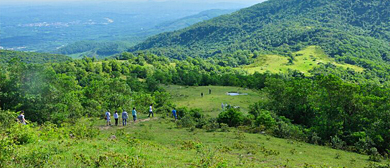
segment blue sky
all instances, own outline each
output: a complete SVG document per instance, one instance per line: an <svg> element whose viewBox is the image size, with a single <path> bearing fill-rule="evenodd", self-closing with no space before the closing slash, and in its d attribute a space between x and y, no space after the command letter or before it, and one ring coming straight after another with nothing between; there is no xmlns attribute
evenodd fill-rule
<svg viewBox="0 0 390 168"><path fill-rule="evenodd" d="M103 1L109 2L112 1L139 2L154 1L158 2L165 1L179 1L179 0L1 0L1 2L6 3L38 3L36 2L43 3L64 2L68 2L73 1L73 2L78 1L86 2ZM181 0L180 1L197 2L211 3L216 2L214 3L221 2L228 2L246 4L255 4L261 2L265 0Z"/></svg>

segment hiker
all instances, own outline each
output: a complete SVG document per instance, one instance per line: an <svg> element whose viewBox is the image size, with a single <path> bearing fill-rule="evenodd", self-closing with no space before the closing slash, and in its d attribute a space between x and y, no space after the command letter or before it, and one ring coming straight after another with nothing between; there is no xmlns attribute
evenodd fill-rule
<svg viewBox="0 0 390 168"><path fill-rule="evenodd" d="M151 104L149 108L149 116L148 116L149 118L151 114L153 118L154 116L154 114L152 108L153 104Z"/></svg>
<svg viewBox="0 0 390 168"><path fill-rule="evenodd" d="M20 114L17 118L19 121L21 123L25 125L26 125L26 121L24 116L24 112L23 109L20 113Z"/></svg>
<svg viewBox="0 0 390 168"><path fill-rule="evenodd" d="M132 111L133 119L135 123L137 119L137 114L135 108L135 106Z"/></svg>
<svg viewBox="0 0 390 168"><path fill-rule="evenodd" d="M118 126L118 122L119 118L118 113L119 112L115 111L114 116L115 122L115 126Z"/></svg>
<svg viewBox="0 0 390 168"><path fill-rule="evenodd" d="M211 94L211 89L209 89L209 94Z"/></svg>
<svg viewBox="0 0 390 168"><path fill-rule="evenodd" d="M221 104L222 111L224 111L224 103Z"/></svg>
<svg viewBox="0 0 390 168"><path fill-rule="evenodd" d="M109 111L108 110L105 114L105 117L107 121L107 125L106 123L107 127L109 124L111 127L110 117L111 115Z"/></svg>
<svg viewBox="0 0 390 168"><path fill-rule="evenodd" d="M128 113L124 110L123 109L122 116L122 122L123 126L126 126L127 125Z"/></svg>
<svg viewBox="0 0 390 168"><path fill-rule="evenodd" d="M177 119L177 113L175 109L174 110L173 108L172 113L175 119L176 122Z"/></svg>
<svg viewBox="0 0 390 168"><path fill-rule="evenodd" d="M201 94L201 97L203 97L203 91Z"/></svg>

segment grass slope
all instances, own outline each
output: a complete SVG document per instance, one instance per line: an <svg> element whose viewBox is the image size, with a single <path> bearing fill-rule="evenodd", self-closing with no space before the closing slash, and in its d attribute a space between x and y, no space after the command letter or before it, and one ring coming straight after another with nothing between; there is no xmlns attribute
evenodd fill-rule
<svg viewBox="0 0 390 168"><path fill-rule="evenodd" d="M19 158L24 158L26 162L13 162L13 167L27 166L23 163L34 163L38 166L46 164L42 167L158 167L274 167L321 167L364 167L369 164L368 156L308 144L289 140L275 138L259 134L247 134L231 128L229 132L208 132L201 130L178 129L172 120L159 118L145 122L131 123L126 127L105 127L103 120L85 119L81 123L93 123L99 130L100 134L92 139L66 139L58 140L54 139L42 140L22 146L16 150Z"/></svg>
<svg viewBox="0 0 390 168"><path fill-rule="evenodd" d="M250 73L258 72L262 72L269 71L274 73L285 72L289 69L293 70L297 70L306 74L308 74L308 71L312 69L316 66L321 63L325 64L330 63L340 67L346 68L350 68L357 72L361 72L365 69L354 65L337 63L333 58L328 57L324 51L318 46L310 46L306 48L297 52L294 52L293 55L295 55L295 59L292 64L288 64L288 57L277 55L267 55L258 57L253 64L241 67L240 69L244 69Z"/></svg>
<svg viewBox="0 0 390 168"><path fill-rule="evenodd" d="M165 89L171 94L173 102L180 107L199 108L203 110L207 114L215 118L221 111L221 103L228 104L240 107L243 112L247 112L250 104L253 104L264 98L260 93L251 90L247 90L242 88L236 87L208 86L197 86L192 87L171 85L169 86L165 86ZM249 95L230 96L226 94L228 92L235 92L246 93ZM212 89L212 94L209 94L208 89ZM202 92L204 93L204 97L200 97Z"/></svg>

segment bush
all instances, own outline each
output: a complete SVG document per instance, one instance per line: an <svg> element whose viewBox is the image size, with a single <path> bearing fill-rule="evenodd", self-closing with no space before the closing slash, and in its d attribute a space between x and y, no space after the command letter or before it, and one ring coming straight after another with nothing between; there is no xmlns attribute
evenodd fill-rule
<svg viewBox="0 0 390 168"><path fill-rule="evenodd" d="M9 128L7 132L9 137L13 139L15 143L15 144L20 145L34 142L37 138L37 133L32 126L28 125L24 125L19 123L15 123L11 128Z"/></svg>
<svg viewBox="0 0 390 168"><path fill-rule="evenodd" d="M274 130L274 132L273 130L275 136L281 138L286 138L293 139L302 140L306 139L306 137L301 128L288 122L283 121L279 121L278 123L277 121L277 125Z"/></svg>
<svg viewBox="0 0 390 168"><path fill-rule="evenodd" d="M0 109L0 128L7 128L11 126L15 121L16 117L18 116L17 113L12 112L8 111L4 111Z"/></svg>
<svg viewBox="0 0 390 168"><path fill-rule="evenodd" d="M181 127L191 127L195 126L195 122L193 118L191 116L187 115L187 116L181 118L177 123L178 126Z"/></svg>
<svg viewBox="0 0 390 168"><path fill-rule="evenodd" d="M49 122L46 123L40 127L40 139L45 140L61 139L65 138L65 136L68 132L69 130L65 128L58 128L57 125Z"/></svg>
<svg viewBox="0 0 390 168"><path fill-rule="evenodd" d="M207 123L204 127L206 130L206 131L210 132L215 131L219 128L219 125L216 118L212 118L210 119L209 119Z"/></svg>
<svg viewBox="0 0 390 168"><path fill-rule="evenodd" d="M14 162L19 163L25 167L45 167L47 166L51 156L64 152L64 150L59 148L55 145L50 145L45 147L38 145L34 145L34 146L27 151L26 150L27 153L20 155L18 155L15 159L16 161Z"/></svg>
<svg viewBox="0 0 390 168"><path fill-rule="evenodd" d="M358 152L364 154L368 154L370 150L370 148L374 146L375 145L371 138L370 138L367 136L368 137L360 138L359 141L354 144L355 148L356 148L356 152Z"/></svg>
<svg viewBox="0 0 390 168"><path fill-rule="evenodd" d="M201 109L194 109L188 110L188 109L184 107L185 108L179 108L177 109L177 113L179 121L177 123L178 126L183 127L190 127L203 128L207 123L207 121L202 113Z"/></svg>
<svg viewBox="0 0 390 168"><path fill-rule="evenodd" d="M275 120L271 115L269 111L263 110L262 110L257 117L255 122L256 126L260 126L262 125L266 127L266 128L270 128L276 125L276 121Z"/></svg>
<svg viewBox="0 0 390 168"><path fill-rule="evenodd" d="M320 138L316 132L313 132L311 136L310 137L310 143L317 145L321 142L321 136Z"/></svg>
<svg viewBox="0 0 390 168"><path fill-rule="evenodd" d="M331 144L333 148L338 149L343 149L345 147L346 143L340 138L336 135L336 136L331 137Z"/></svg>
<svg viewBox="0 0 390 168"><path fill-rule="evenodd" d="M236 127L242 125L245 118L244 114L238 110L233 108L231 108L226 111L220 113L217 119L219 123L224 123L231 127Z"/></svg>
<svg viewBox="0 0 390 168"><path fill-rule="evenodd" d="M100 132L99 129L95 128L92 124L88 125L78 122L77 122L78 124L70 126L68 126L70 130L69 135L70 137L80 139L90 139L94 138L98 136Z"/></svg>
<svg viewBox="0 0 390 168"><path fill-rule="evenodd" d="M12 139L5 135L0 135L0 167L6 167L8 165L7 161L10 161L14 151L15 147L15 145Z"/></svg>
<svg viewBox="0 0 390 168"><path fill-rule="evenodd" d="M382 157L379 153L377 149L378 148L373 147L370 149L370 153L369 160L371 161L380 162L382 159Z"/></svg>

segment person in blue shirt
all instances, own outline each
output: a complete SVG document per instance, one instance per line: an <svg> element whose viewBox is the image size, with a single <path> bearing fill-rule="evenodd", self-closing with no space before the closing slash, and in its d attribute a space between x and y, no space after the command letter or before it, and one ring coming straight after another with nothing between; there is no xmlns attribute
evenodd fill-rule
<svg viewBox="0 0 390 168"><path fill-rule="evenodd" d="M137 119L137 114L135 108L135 106L132 111L133 119L135 123Z"/></svg>
<svg viewBox="0 0 390 168"><path fill-rule="evenodd" d="M127 125L128 113L124 110L123 109L122 116L122 122L123 126L126 126Z"/></svg>
<svg viewBox="0 0 390 168"><path fill-rule="evenodd" d="M25 121L24 111L23 110L19 113L21 114L17 117L20 123L23 123L21 124L26 125L26 119Z"/></svg>
<svg viewBox="0 0 390 168"><path fill-rule="evenodd" d="M177 119L177 113L175 109L174 110L173 108L172 113L175 119L176 122Z"/></svg>
<svg viewBox="0 0 390 168"><path fill-rule="evenodd" d="M106 119L107 123L107 127L109 124L111 127L110 117L111 115L109 111L108 110L105 114Z"/></svg>

